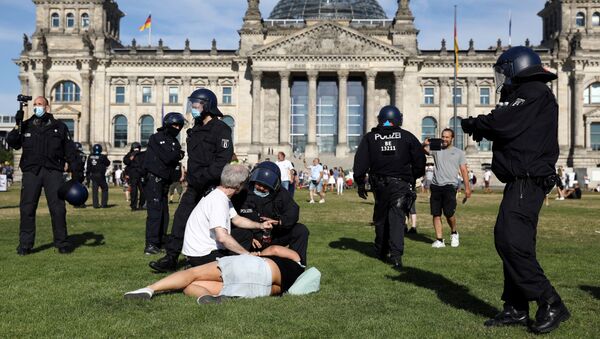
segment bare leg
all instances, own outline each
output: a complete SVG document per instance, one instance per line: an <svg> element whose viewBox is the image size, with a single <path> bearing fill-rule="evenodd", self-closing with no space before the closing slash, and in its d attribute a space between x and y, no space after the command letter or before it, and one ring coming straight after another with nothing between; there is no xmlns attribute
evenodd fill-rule
<svg viewBox="0 0 600 339"><path fill-rule="evenodd" d="M448 223L450 227L452 232L456 232L457 228L456 218L455 216L451 216L453 217L446 218Z"/></svg>
<svg viewBox="0 0 600 339"><path fill-rule="evenodd" d="M417 216L416 214L412 214L410 215L412 223L412 227L415 228L417 227Z"/></svg>
<svg viewBox="0 0 600 339"><path fill-rule="evenodd" d="M188 296L199 297L206 295L218 295L221 291L223 287L223 282L207 281L195 281L187 286L183 291L184 294Z"/></svg>
<svg viewBox="0 0 600 339"><path fill-rule="evenodd" d="M313 201L314 201L314 189L309 189L310 200Z"/></svg>
<svg viewBox="0 0 600 339"><path fill-rule="evenodd" d="M438 239L442 239L443 236L442 231L442 227L441 216L434 216L433 218L433 222L436 235L437 240Z"/></svg>
<svg viewBox="0 0 600 339"><path fill-rule="evenodd" d="M211 263L195 267L182 271L177 272L170 275L147 287L156 292L174 290L179 290L184 289L195 281L211 281L220 282L222 281L221 274L216 262Z"/></svg>

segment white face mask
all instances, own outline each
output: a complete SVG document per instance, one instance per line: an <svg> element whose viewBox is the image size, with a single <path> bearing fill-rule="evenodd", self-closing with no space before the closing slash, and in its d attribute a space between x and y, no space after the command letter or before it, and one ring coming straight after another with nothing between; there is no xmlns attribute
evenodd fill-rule
<svg viewBox="0 0 600 339"><path fill-rule="evenodd" d="M34 106L34 108L33 110L36 117L41 118L45 113L45 108L42 106Z"/></svg>

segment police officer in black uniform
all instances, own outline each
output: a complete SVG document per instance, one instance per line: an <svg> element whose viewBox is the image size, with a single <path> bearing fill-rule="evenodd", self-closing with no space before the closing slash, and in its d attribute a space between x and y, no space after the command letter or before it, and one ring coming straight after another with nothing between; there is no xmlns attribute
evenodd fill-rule
<svg viewBox="0 0 600 339"><path fill-rule="evenodd" d="M274 163L269 161L265 161L258 164L249 177L247 187L231 198L232 202L238 214L256 222L261 222L263 217L279 221L269 231L243 229L236 227L232 227L232 236L247 250L266 248L271 245L288 246L300 255L302 264L306 266L309 231L305 224L298 223L299 217L299 207L295 202L288 191L281 187L281 176L279 167Z"/></svg>
<svg viewBox="0 0 600 339"><path fill-rule="evenodd" d="M369 172L369 181L375 197L375 202L373 219L375 226L375 252L380 259L385 261L389 258L397 270L402 269L402 257L404 249L404 231L406 227L405 218L416 196L414 190L414 183L417 178L424 175L426 159L421 144L413 134L401 128L403 117L401 112L394 106L384 106L377 115L379 124L363 137L355 155L354 164L354 179L358 186L358 194L361 198L366 199L365 176Z"/></svg>
<svg viewBox="0 0 600 339"><path fill-rule="evenodd" d="M520 46L509 49L500 56L495 66L497 86L501 86L500 105L489 114L466 119L461 122L463 130L479 142L484 138L493 141L493 151L492 170L499 180L506 184L494 231L496 249L503 262L504 276L504 290L502 296L505 308L496 317L485 322L485 326L498 326L518 324L527 325L529 317L529 301L537 301L539 307L530 329L536 333L547 333L558 327L560 322L568 319L570 314L558 294L545 275L536 258L536 232L539 213L546 194L553 188L555 181L555 165L559 156L558 135L558 106L552 91L546 84L558 77L543 67L539 56L529 48Z"/></svg>
<svg viewBox="0 0 600 339"><path fill-rule="evenodd" d="M70 138L67 126L49 113L49 104L46 98L39 96L34 101L34 116L22 122L23 116L19 114L16 116L17 127L8 134L6 140L9 146L15 149L23 149L20 163L20 167L23 173L20 201L20 230L19 245L16 252L20 255L26 255L31 253L35 239L35 215L42 188L44 189L50 213L52 224L54 244L60 253L69 253L73 250L67 240L66 214L65 201L58 198L58 191L63 181L63 171L65 167L65 161L69 163L69 167L73 174L73 178L79 182L83 182L83 167L74 142Z"/></svg>
<svg viewBox="0 0 600 339"><path fill-rule="evenodd" d="M158 254L165 241L169 221L168 198L168 190L171 182L179 180L181 171L180 161L185 156L182 150L177 137L186 122L182 113L171 112L163 117L162 127L157 129L157 132L150 137L143 165L148 174L144 189L147 204L146 235L145 255Z"/></svg>
<svg viewBox="0 0 600 339"><path fill-rule="evenodd" d="M92 154L88 157L86 171L86 175L92 182L92 192L93 208L106 208L108 200L108 186L106 180L106 171L111 162L109 160L106 155L102 154L102 147L99 143L92 146ZM102 191L101 206L98 201L98 191L99 187Z"/></svg>
<svg viewBox="0 0 600 339"><path fill-rule="evenodd" d="M87 157L83 150L83 145L79 142L75 142L75 144L78 154L81 163L84 164L84 173L86 172L85 170L85 166L87 162ZM77 206L72 206L75 208L85 208L87 207L85 203L84 204ZM89 179L86 178L82 180L88 181L87 182L89 187Z"/></svg>
<svg viewBox="0 0 600 339"><path fill-rule="evenodd" d="M174 271L177 267L177 261L183 245L183 238L188 217L201 198L210 190L218 185L223 168L231 161L233 154L233 144L230 127L218 118L223 116L217 106L217 98L213 92L205 88L194 91L188 98L188 111L194 119L194 127L187 131L188 136L186 140L188 155L187 189L181 198L180 203L175 213L171 234L165 246L167 253L163 258L149 263L150 268L160 272Z"/></svg>
<svg viewBox="0 0 600 339"><path fill-rule="evenodd" d="M133 142L129 151L123 159L123 163L127 166L126 171L128 179L128 183L130 188L130 206L132 211L141 210L145 204L145 200L143 188L143 183L145 179L145 171L143 168L144 158L145 152L141 152L141 144L137 142Z"/></svg>

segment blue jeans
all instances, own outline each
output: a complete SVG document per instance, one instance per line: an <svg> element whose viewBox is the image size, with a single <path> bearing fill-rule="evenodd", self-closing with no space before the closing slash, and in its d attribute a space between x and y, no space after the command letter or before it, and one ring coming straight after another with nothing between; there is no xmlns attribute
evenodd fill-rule
<svg viewBox="0 0 600 339"><path fill-rule="evenodd" d="M290 181L282 181L281 183L281 187L287 190L288 191L289 191Z"/></svg>

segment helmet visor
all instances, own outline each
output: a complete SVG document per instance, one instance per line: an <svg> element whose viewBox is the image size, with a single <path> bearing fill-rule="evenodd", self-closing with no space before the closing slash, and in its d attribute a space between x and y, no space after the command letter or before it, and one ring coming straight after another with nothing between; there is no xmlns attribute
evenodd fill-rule
<svg viewBox="0 0 600 339"><path fill-rule="evenodd" d="M495 74L496 92L499 94L501 90L507 79L507 78L504 74L503 69L499 66L495 66L494 68Z"/></svg>
<svg viewBox="0 0 600 339"><path fill-rule="evenodd" d="M208 105L208 102L204 100L190 97L191 98L188 98L186 111L187 115L192 113L192 109L195 109L199 111L199 112L203 112Z"/></svg>

